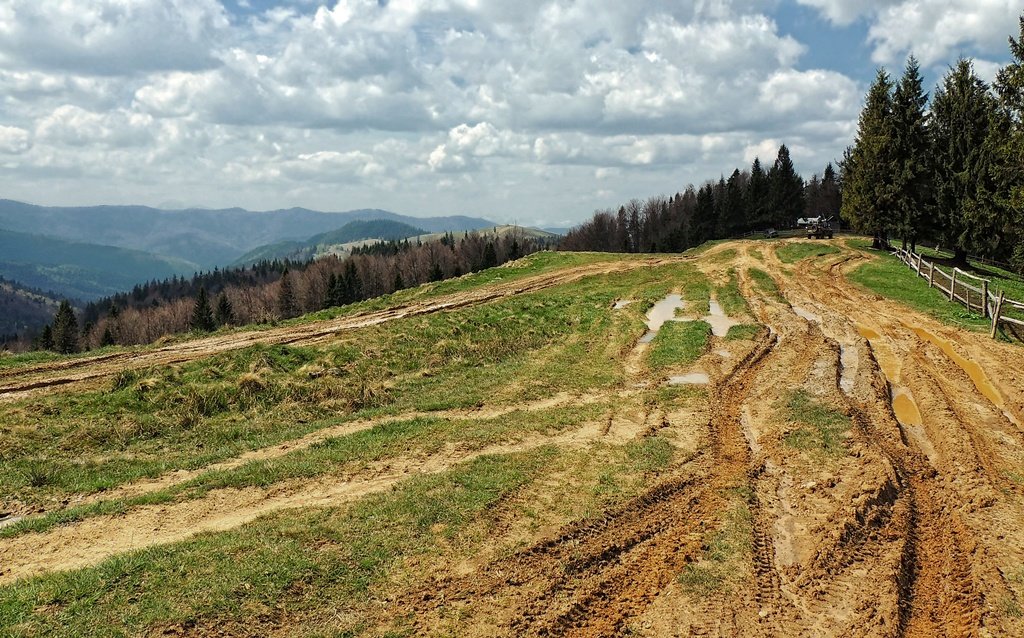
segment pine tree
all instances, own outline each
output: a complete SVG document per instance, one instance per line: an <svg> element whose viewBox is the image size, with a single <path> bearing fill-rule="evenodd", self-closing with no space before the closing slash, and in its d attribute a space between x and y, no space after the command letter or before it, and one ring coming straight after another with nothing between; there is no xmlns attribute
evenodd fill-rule
<svg viewBox="0 0 1024 638"><path fill-rule="evenodd" d="M235 323L235 319L233 311L233 307L225 292L221 292L218 299L215 311L215 317L218 325L231 325Z"/></svg>
<svg viewBox="0 0 1024 638"><path fill-rule="evenodd" d="M834 220L838 220L841 208L841 190L836 172L831 162L825 168L821 182L821 208L818 213Z"/></svg>
<svg viewBox="0 0 1024 638"><path fill-rule="evenodd" d="M202 332L212 332L216 327L212 310L210 306L207 292L205 287L200 287L193 308L189 325L191 330Z"/></svg>
<svg viewBox="0 0 1024 638"><path fill-rule="evenodd" d="M1019 272L1024 273L1024 14L1019 19L1019 38L1009 37L1009 46L1012 59L1011 63L999 70L995 84L1001 107L1012 128L1001 149L1000 157L1001 177L1006 186L1003 206L1006 211L1003 235L1013 248L1006 251Z"/></svg>
<svg viewBox="0 0 1024 638"><path fill-rule="evenodd" d="M1002 219L998 201L999 191L997 164L1002 139L1008 132L998 116L997 104L984 82L976 76L970 60L962 59L945 76L932 104L933 130L933 153L937 168L935 175L936 209L940 235L944 243L954 250L954 260L963 265L969 252L990 255L997 242Z"/></svg>
<svg viewBox="0 0 1024 638"><path fill-rule="evenodd" d="M299 312L298 306L292 283L289 269L286 267L281 275L277 301L277 307L281 317L286 319L297 316Z"/></svg>
<svg viewBox="0 0 1024 638"><path fill-rule="evenodd" d="M725 205L727 218L726 229L726 235L733 235L748 230L747 226L748 222L743 180L743 174L736 168L726 183Z"/></svg>
<svg viewBox="0 0 1024 638"><path fill-rule="evenodd" d="M37 340L38 349L43 350L51 351L55 349L55 346L51 324L46 324L43 329Z"/></svg>
<svg viewBox="0 0 1024 638"><path fill-rule="evenodd" d="M771 223L767 214L768 208L768 192L769 188L768 177L761 164L759 158L755 157L751 167L750 178L748 183L746 200L747 226L752 228L765 227Z"/></svg>
<svg viewBox="0 0 1024 638"><path fill-rule="evenodd" d="M485 269L497 266L497 254L493 242L488 241L485 247L483 257L483 268Z"/></svg>
<svg viewBox="0 0 1024 638"><path fill-rule="evenodd" d="M56 352L67 354L76 352L79 348L79 336L77 318L68 300L62 300L54 317L52 334L53 348Z"/></svg>
<svg viewBox="0 0 1024 638"><path fill-rule="evenodd" d="M867 95L866 104L860 115L857 134L853 147L846 153L842 166L842 215L856 230L872 235L874 248L882 248L888 244L888 236L893 228L894 182L892 119L892 82L884 69L879 69Z"/></svg>
<svg viewBox="0 0 1024 638"><path fill-rule="evenodd" d="M396 267L395 274L395 279L394 277L393 287L395 291L401 290L405 288L404 282L401 275L401 273Z"/></svg>
<svg viewBox="0 0 1024 638"><path fill-rule="evenodd" d="M430 281L434 282L441 281L444 277L441 267L438 263L434 263L431 268L430 273Z"/></svg>
<svg viewBox="0 0 1024 638"><path fill-rule="evenodd" d="M910 55L903 75L893 94L892 117L894 164L894 201L895 229L902 239L904 248L915 245L920 237L929 233L928 214L931 207L931 183L930 146L926 109L928 98L922 87L922 80L917 59Z"/></svg>
<svg viewBox="0 0 1024 638"><path fill-rule="evenodd" d="M102 337L101 336L100 346L103 347L115 345L116 341L114 335L112 331L109 322L105 327Z"/></svg>
<svg viewBox="0 0 1024 638"><path fill-rule="evenodd" d="M331 308L340 305L339 296L339 277L333 272L329 275L325 292L325 298L323 304L323 308Z"/></svg>
<svg viewBox="0 0 1024 638"><path fill-rule="evenodd" d="M787 146L783 144L779 148L777 157L773 166L768 175L770 216L771 222L777 227L787 228L795 225L796 220L803 215L805 206L804 201L804 184L802 178L796 172Z"/></svg>

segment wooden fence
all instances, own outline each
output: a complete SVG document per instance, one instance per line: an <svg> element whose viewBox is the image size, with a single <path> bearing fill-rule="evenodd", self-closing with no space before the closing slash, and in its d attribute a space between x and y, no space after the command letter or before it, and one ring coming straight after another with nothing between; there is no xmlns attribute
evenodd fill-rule
<svg viewBox="0 0 1024 638"><path fill-rule="evenodd" d="M981 278L957 268L948 272L935 264L924 259L921 255L897 247L894 254L905 264L916 271L917 275L928 280L929 286L937 288L949 296L949 301L962 304L970 311L977 311L984 317L992 319L991 336L995 337L1000 323L1024 327L1024 303L1006 298L1003 290L997 295L990 288L990 280Z"/></svg>

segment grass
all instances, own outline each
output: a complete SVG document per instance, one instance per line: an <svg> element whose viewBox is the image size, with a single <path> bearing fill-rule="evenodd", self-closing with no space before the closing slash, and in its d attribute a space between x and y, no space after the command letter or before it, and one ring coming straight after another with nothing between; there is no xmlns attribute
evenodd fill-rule
<svg viewBox="0 0 1024 638"><path fill-rule="evenodd" d="M715 592L726 591L742 582L746 564L752 551L752 517L749 505L749 494L743 494L744 490L733 490L729 500L730 505L719 528L707 534L704 543L705 550L702 556L696 561L687 565L677 579L684 590L694 596L703 598Z"/></svg>
<svg viewBox="0 0 1024 638"><path fill-rule="evenodd" d="M726 341L749 340L754 340L761 332L763 327L759 324L738 324L730 327L725 337Z"/></svg>
<svg viewBox="0 0 1024 638"><path fill-rule="evenodd" d="M678 321L665 323L655 337L648 355L648 365L654 371L660 371L668 368L683 367L696 361L706 350L711 330L710 325L703 321Z"/></svg>
<svg viewBox="0 0 1024 638"><path fill-rule="evenodd" d="M545 448L526 454L481 458L441 475L408 479L394 491L366 497L349 508L295 511L268 516L230 532L203 535L182 543L119 555L93 568L51 574L0 588L0 625L9 635L134 636L143 628L189 626L204 618L241 622L283 606L298 610L326 600L350 602L364 597L407 557L433 552L466 525L483 516L498 503L540 476L559 456L553 448Z"/></svg>
<svg viewBox="0 0 1024 638"><path fill-rule="evenodd" d="M747 272L755 287L767 297L772 299L781 303L785 303L785 300L775 280L766 272L760 269L751 267Z"/></svg>
<svg viewBox="0 0 1024 638"><path fill-rule="evenodd" d="M710 256L707 260L716 263L722 263L734 260L738 254L737 250L729 247L728 249L722 250Z"/></svg>
<svg viewBox="0 0 1024 638"><path fill-rule="evenodd" d="M321 347L256 346L173 367L120 373L105 391L52 395L11 404L0 416L0 497L25 503L44 503L109 490L131 481L179 469L194 470L256 448L265 447L348 421L407 413L506 405L550 397L560 392L584 392L616 386L623 378L620 354L643 330L643 308L679 287L690 300L707 300L709 282L690 264L673 264L612 275L589 277L569 285L448 312L403 319L349 333ZM37 517L3 530L0 534L130 507L135 501L87 506L53 514L42 524ZM609 309L614 298L633 298L639 302L621 310ZM158 495L148 495L145 502L158 502Z"/></svg>
<svg viewBox="0 0 1024 638"><path fill-rule="evenodd" d="M964 307L958 304L949 302L948 297L935 288L929 288L926 280L917 276L915 272L897 259L887 254L877 254L876 258L867 262L847 275L850 280L881 296L904 303L917 310L930 315L946 323L960 327L978 330L990 326L990 322L979 315L970 312Z"/></svg>
<svg viewBox="0 0 1024 638"><path fill-rule="evenodd" d="M776 247L776 253L779 259L785 263L793 263L807 258L839 253L839 249L829 244L812 242L787 242Z"/></svg>
<svg viewBox="0 0 1024 638"><path fill-rule="evenodd" d="M725 284L715 288L716 297L724 312L729 316L736 316L745 314L749 314L749 307L739 288L739 284L737 274L735 269L730 268L727 274L728 278Z"/></svg>
<svg viewBox="0 0 1024 638"><path fill-rule="evenodd" d="M810 394L803 390L798 390L790 393L785 406L787 418L798 426L784 436L784 442L791 447L811 454L834 458L846 455L845 435L850 426L850 418L843 413L814 399Z"/></svg>
<svg viewBox="0 0 1024 638"><path fill-rule="evenodd" d="M749 252L753 257L759 261L764 262L765 259L763 254L760 250L755 248L750 250Z"/></svg>

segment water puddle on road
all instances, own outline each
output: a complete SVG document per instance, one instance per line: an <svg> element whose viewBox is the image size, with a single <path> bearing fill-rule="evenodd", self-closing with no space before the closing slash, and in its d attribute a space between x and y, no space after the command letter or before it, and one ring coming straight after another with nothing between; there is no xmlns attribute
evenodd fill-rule
<svg viewBox="0 0 1024 638"><path fill-rule="evenodd" d="M668 384L673 386L678 385L707 385L710 381L709 375L702 372L695 372L682 375L668 377Z"/></svg>
<svg viewBox="0 0 1024 638"><path fill-rule="evenodd" d="M728 317L724 312L716 299L709 300L709 315L703 318L712 328L712 335L719 337L725 337L731 327L740 324L740 322Z"/></svg>
<svg viewBox="0 0 1024 638"><path fill-rule="evenodd" d="M818 315L800 307L792 306L792 309L795 314L808 321L816 323L820 323L822 319Z"/></svg>
<svg viewBox="0 0 1024 638"><path fill-rule="evenodd" d="M1002 411L1007 418L1015 424L1019 425L1016 420L1006 409L1005 402L1002 396L978 363L957 353L950 342L935 335L922 328L904 324L908 328L914 332L920 339L929 342L938 347L967 374L980 393L984 396L995 406Z"/></svg>
<svg viewBox="0 0 1024 638"><path fill-rule="evenodd" d="M857 324L858 333L868 341L878 363L891 388L891 403L893 412L900 424L912 428L920 429L923 423L921 413L909 390L899 384L902 365L887 345L881 343L881 334L865 326ZM924 438L922 433L914 432L916 438Z"/></svg>
<svg viewBox="0 0 1024 638"><path fill-rule="evenodd" d="M922 417L919 408L907 389L899 386L894 386L892 393L892 403L894 412L897 418L902 424L919 426L923 424Z"/></svg>
<svg viewBox="0 0 1024 638"><path fill-rule="evenodd" d="M683 319L676 316L678 310L684 309L684 303L680 295L676 294L670 294L660 301L654 304L647 314L647 322L648 331L640 340L641 343L647 343L651 342L664 323L668 321L678 321Z"/></svg>
<svg viewBox="0 0 1024 638"><path fill-rule="evenodd" d="M635 302L633 300L616 300L613 306L613 310L619 310L624 308Z"/></svg>
<svg viewBox="0 0 1024 638"><path fill-rule="evenodd" d="M16 524L24 518L23 516L10 516L5 518L0 518L0 529L12 525Z"/></svg>

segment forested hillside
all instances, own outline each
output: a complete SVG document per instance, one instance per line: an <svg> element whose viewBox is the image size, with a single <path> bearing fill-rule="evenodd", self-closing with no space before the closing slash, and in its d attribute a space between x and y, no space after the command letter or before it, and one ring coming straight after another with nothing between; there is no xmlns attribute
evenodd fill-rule
<svg viewBox="0 0 1024 638"><path fill-rule="evenodd" d="M232 265L237 266L248 266L262 261L277 260L305 261L339 249L341 245L368 239L391 241L426 234L425 230L408 224L396 221L379 219L354 221L337 229L315 235L304 241L293 241L279 242L255 248L236 260Z"/></svg>

